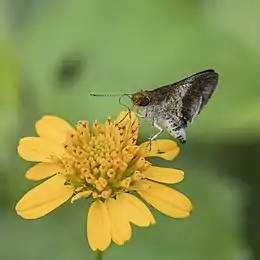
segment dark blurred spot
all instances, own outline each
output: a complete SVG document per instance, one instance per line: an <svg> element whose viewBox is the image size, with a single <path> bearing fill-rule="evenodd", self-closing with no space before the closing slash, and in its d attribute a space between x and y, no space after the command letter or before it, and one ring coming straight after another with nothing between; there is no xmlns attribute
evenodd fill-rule
<svg viewBox="0 0 260 260"><path fill-rule="evenodd" d="M60 88L72 87L75 83L81 76L83 71L83 67L84 61L80 58L66 58L68 59L63 59L58 66L57 70L55 74L55 78Z"/></svg>

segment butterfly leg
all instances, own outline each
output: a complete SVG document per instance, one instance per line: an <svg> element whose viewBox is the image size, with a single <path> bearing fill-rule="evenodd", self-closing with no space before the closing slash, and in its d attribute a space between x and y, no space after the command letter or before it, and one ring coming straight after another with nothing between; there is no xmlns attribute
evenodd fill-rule
<svg viewBox="0 0 260 260"><path fill-rule="evenodd" d="M136 112L137 116L141 118L144 118L144 116L138 112Z"/></svg>
<svg viewBox="0 0 260 260"><path fill-rule="evenodd" d="M138 110L140 109L137 109L136 114L139 118L144 118L145 116Z"/></svg>
<svg viewBox="0 0 260 260"><path fill-rule="evenodd" d="M150 134L150 136L148 140L149 140L149 144L148 145L146 145L150 147L150 151L151 151L152 145L152 141L156 139L163 131L163 129L159 126L155 120L152 121L152 126L151 130L155 128L158 130L159 130L159 132L152 136L152 134Z"/></svg>
<svg viewBox="0 0 260 260"><path fill-rule="evenodd" d="M157 122L155 121L152 122L152 127L160 131L153 136L150 136L149 140L152 141L156 139L163 131L163 128L159 126Z"/></svg>

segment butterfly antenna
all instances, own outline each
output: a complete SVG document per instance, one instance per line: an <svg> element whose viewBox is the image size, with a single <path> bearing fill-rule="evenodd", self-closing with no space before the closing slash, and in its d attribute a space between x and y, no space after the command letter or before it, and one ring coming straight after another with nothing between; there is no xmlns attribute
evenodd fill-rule
<svg viewBox="0 0 260 260"><path fill-rule="evenodd" d="M124 93L114 93L110 94L96 93L90 93L89 92L90 96L99 97L119 97L128 96L130 99L132 94Z"/></svg>
<svg viewBox="0 0 260 260"><path fill-rule="evenodd" d="M132 95L132 94L127 93L111 94L94 93L90 93L90 96L99 97L119 97L119 104L127 108L128 112L118 123L120 123L129 115L130 118L131 116L131 111L130 107L129 107L125 104L122 102L122 98L125 96L126 96L131 99Z"/></svg>
<svg viewBox="0 0 260 260"><path fill-rule="evenodd" d="M109 94L95 93L90 93L89 92L90 96L99 97L115 97L123 95L124 94Z"/></svg>

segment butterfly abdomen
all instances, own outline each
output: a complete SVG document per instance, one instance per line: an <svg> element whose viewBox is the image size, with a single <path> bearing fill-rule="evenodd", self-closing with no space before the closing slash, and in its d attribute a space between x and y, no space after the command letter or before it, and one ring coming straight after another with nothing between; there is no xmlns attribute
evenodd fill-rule
<svg viewBox="0 0 260 260"><path fill-rule="evenodd" d="M182 143L186 143L186 136L185 127L185 123L183 120L176 116L172 116L172 118L165 119L161 121L162 124L170 135L175 138L179 140Z"/></svg>

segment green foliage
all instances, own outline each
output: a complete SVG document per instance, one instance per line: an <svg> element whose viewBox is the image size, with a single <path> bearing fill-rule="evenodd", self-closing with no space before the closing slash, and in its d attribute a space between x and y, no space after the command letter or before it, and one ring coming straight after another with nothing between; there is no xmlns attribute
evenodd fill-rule
<svg viewBox="0 0 260 260"><path fill-rule="evenodd" d="M17 55L12 48L12 44L6 42L1 44L0 45L0 118L1 116L0 139L1 143L4 150L0 155L0 162L5 163L10 159L10 153L12 153L10 147L10 143L16 131L15 126L17 125L18 107L18 86L20 79L20 70Z"/></svg>

